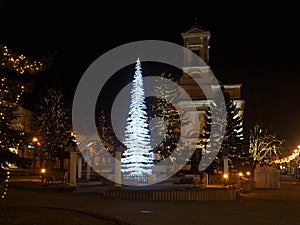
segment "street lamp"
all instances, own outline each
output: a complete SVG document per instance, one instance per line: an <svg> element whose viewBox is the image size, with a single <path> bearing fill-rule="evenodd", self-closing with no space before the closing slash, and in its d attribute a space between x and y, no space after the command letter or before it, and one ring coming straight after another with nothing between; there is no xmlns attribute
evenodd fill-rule
<svg viewBox="0 0 300 225"><path fill-rule="evenodd" d="M41 174L40 179L41 177L41 183L43 183L45 179L45 177L46 169L44 168L42 168L40 172Z"/></svg>
<svg viewBox="0 0 300 225"><path fill-rule="evenodd" d="M229 177L227 173L225 173L223 174L224 182L224 186L227 186L228 179Z"/></svg>
<svg viewBox="0 0 300 225"><path fill-rule="evenodd" d="M239 178L238 187L241 188L242 182L243 173L241 172L239 172L238 176L239 174Z"/></svg>
<svg viewBox="0 0 300 225"><path fill-rule="evenodd" d="M250 178L251 172L249 171L247 171L246 174L247 176L249 180Z"/></svg>
<svg viewBox="0 0 300 225"><path fill-rule="evenodd" d="M36 150L37 146L41 143L38 142L38 138L34 137L32 139L33 144L34 142L33 147L33 174L35 174L36 160Z"/></svg>

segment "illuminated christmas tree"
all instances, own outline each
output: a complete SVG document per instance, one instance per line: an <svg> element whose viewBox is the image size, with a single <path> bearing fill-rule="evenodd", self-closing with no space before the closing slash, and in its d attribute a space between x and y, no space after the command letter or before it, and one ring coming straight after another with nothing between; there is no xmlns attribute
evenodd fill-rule
<svg viewBox="0 0 300 225"><path fill-rule="evenodd" d="M151 143L148 120L146 109L147 110L145 102L145 96L143 84L143 80L141 68L141 64L139 59L137 59L135 68L135 72L132 89L131 90L131 99L128 116L126 129L124 139L125 137L124 143L127 149L123 154L121 161L121 170L124 177L129 178L134 178L140 181L146 176L152 174L153 158L153 151L151 148Z"/></svg>

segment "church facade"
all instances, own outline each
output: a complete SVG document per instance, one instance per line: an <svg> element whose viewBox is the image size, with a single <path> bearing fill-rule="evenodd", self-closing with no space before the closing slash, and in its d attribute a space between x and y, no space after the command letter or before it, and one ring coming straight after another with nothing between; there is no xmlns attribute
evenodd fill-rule
<svg viewBox="0 0 300 225"><path fill-rule="evenodd" d="M196 148L195 157L199 159L202 155L203 147L200 143L200 138L196 142L193 136L193 132L199 134L203 134L203 127L205 124L205 111L209 108L210 101L204 93L207 93L202 89L207 88L213 89L213 85L216 85L211 81L212 73L209 65L209 52L210 48L209 44L210 38L210 32L196 23L186 31L181 34L183 39L183 46L191 51L201 58L201 63L195 63L191 62L196 58L191 59L191 54L188 54L183 57L184 62L183 75L176 81L188 94L193 101L181 99L181 105L189 118L191 118L191 122L187 125L185 135L188 137L193 137L192 141L189 143L190 147ZM218 82L224 87L226 94L227 92L235 104L241 118L243 119L245 102L242 98L241 93L242 84L224 84L219 80ZM198 119L200 126L193 125L193 117L195 122ZM201 83L201 88L197 85Z"/></svg>

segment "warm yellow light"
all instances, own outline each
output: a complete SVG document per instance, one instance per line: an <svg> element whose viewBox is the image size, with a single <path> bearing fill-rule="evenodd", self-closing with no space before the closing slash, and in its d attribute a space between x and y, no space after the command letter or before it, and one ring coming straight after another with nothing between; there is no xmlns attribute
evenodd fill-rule
<svg viewBox="0 0 300 225"><path fill-rule="evenodd" d="M45 167L44 169L43 167L41 170L41 173L45 173L46 171Z"/></svg>
<svg viewBox="0 0 300 225"><path fill-rule="evenodd" d="M228 179L228 174L224 173L226 174L223 174L223 178L226 179Z"/></svg>
<svg viewBox="0 0 300 225"><path fill-rule="evenodd" d="M33 142L37 142L38 140L35 136L32 140Z"/></svg>
<svg viewBox="0 0 300 225"><path fill-rule="evenodd" d="M247 176L250 176L251 173L248 171L246 173Z"/></svg>
<svg viewBox="0 0 300 225"><path fill-rule="evenodd" d="M239 176L242 177L243 175L243 173L241 172L239 172Z"/></svg>

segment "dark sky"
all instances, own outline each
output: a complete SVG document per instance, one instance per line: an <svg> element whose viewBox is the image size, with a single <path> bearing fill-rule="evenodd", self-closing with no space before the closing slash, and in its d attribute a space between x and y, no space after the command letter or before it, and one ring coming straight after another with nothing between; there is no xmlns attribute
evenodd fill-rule
<svg viewBox="0 0 300 225"><path fill-rule="evenodd" d="M273 2L269 5L256 2L236 4L226 2L221 4L216 1L194 1L183 2L179 5L164 5L160 2L144 1L137 3L125 3L93 1L39 1L27 1L7 0L0 10L0 44L6 45L32 57L42 57L55 52L55 63L57 70L56 79L63 83L64 88L72 95L81 76L91 63L102 54L119 45L134 41L156 39L182 44L181 32L189 28L193 21L194 17L198 17L200 25L211 32L211 39L210 66L216 77L225 84L242 84L242 94L246 102L245 115L246 129L257 122L272 126L282 138L286 139L286 145L290 148L296 147L300 142L300 106L299 93L300 69L299 64L300 36L298 31L300 18L295 5L287 1Z"/></svg>

